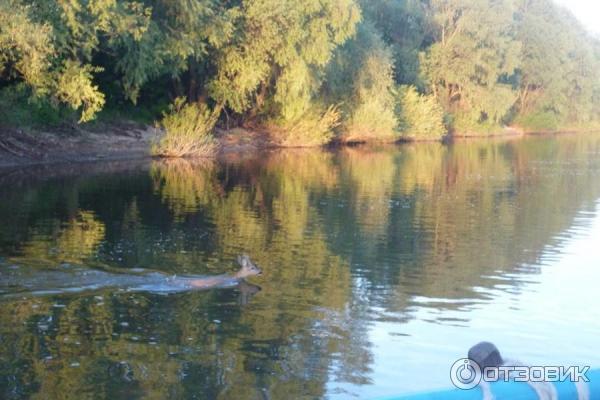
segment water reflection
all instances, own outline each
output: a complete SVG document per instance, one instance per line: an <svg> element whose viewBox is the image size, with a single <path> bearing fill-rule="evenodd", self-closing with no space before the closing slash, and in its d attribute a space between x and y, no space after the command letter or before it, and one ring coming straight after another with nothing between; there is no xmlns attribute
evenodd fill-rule
<svg viewBox="0 0 600 400"><path fill-rule="evenodd" d="M69 171L47 173L0 171L0 272L41 271L66 263L87 268L127 272L135 268L174 274L217 274L231 271L234 256L246 251L264 268L264 276L251 281L263 288L258 294L239 289L162 295L148 292L126 293L111 289L42 297L0 295L0 398L44 397L187 398L298 398L368 396L447 385L448 367L472 344L486 336L533 361L568 360L574 350L580 363L582 352L600 332L600 327L557 284L558 276L571 287L591 285L597 261L588 248L575 248L600 234L593 228L600 196L600 136L565 136L505 141L475 141L446 146L437 144L384 148L348 148L333 152L312 150L276 152L213 164L177 160L141 165L118 163L90 166L84 177ZM555 311L565 323L557 325L543 308L549 301L562 305ZM554 344L557 339L579 344L578 349ZM552 343L539 336L552 327ZM38 283L53 286L38 273Z"/></svg>

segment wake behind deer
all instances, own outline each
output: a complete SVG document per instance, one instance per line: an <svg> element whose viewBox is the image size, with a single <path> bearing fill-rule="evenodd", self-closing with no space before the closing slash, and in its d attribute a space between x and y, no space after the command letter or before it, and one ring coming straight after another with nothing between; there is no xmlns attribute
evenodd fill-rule
<svg viewBox="0 0 600 400"><path fill-rule="evenodd" d="M0 297L8 297L29 295L38 296L66 293L74 293L112 288L129 292L139 292L144 291L158 293L171 293L198 290L204 290L241 287L247 288L253 286L244 281L247 277L262 275L262 270L246 255L241 255L236 258L240 268L236 273L211 276L179 275L169 275L159 272L118 273L89 269L84 269L71 266L66 266L60 269L40 271L29 271L25 268L14 266L0 269Z"/></svg>

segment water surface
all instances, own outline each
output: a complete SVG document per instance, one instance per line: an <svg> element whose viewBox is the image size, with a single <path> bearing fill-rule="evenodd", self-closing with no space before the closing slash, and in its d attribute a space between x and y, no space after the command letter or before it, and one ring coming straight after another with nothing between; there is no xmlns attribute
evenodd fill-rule
<svg viewBox="0 0 600 400"><path fill-rule="evenodd" d="M184 161L88 164L0 171L0 398L223 399L366 398L449 386L449 367L479 340L493 340L509 356L533 364L599 366L600 313L593 306L599 303L600 250L600 134L493 141L464 141L453 145L427 144L389 148L347 148L335 151L282 151L232 159L213 164ZM159 290L161 282L151 282L147 290L129 292L113 282L115 273L135 282L136 274L148 272L155 276L220 274L235 271L234 258L246 252L263 268L263 276L249 279L248 287L171 293ZM86 286L79 271L90 271L94 283Z"/></svg>

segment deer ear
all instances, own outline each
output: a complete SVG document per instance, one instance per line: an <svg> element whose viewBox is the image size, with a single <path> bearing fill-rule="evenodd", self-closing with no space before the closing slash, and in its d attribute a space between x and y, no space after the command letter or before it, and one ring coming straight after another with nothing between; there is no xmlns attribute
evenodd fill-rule
<svg viewBox="0 0 600 400"><path fill-rule="evenodd" d="M242 256L243 260L243 264L245 268L252 268L253 266L252 262L251 261L249 256L245 254Z"/></svg>
<svg viewBox="0 0 600 400"><path fill-rule="evenodd" d="M251 265L250 261L248 256L244 254L245 255L242 255L238 256L238 262L242 268L249 268Z"/></svg>

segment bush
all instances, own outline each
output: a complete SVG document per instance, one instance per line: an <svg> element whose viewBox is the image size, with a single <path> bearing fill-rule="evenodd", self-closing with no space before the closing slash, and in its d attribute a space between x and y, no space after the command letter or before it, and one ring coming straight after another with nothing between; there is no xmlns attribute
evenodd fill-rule
<svg viewBox="0 0 600 400"><path fill-rule="evenodd" d="M331 106L323 112L315 111L310 111L295 121L288 122L272 123L268 125L271 134L271 138L275 144L285 147L304 147L321 146L331 141L334 136L333 130L339 125L340 117L340 113L337 106Z"/></svg>
<svg viewBox="0 0 600 400"><path fill-rule="evenodd" d="M390 48L385 43L374 27L368 23L364 23L359 26L357 35L342 48L337 53L328 72L329 89L330 95L335 101L344 101L344 110L345 120L342 127L341 140L346 141L385 140L394 139L398 136L398 123L396 113L396 106L394 74L394 59Z"/></svg>
<svg viewBox="0 0 600 400"><path fill-rule="evenodd" d="M22 128L43 128L59 126L61 123L74 119L74 113L62 107L52 104L47 98L35 96L31 88L22 82L0 89L0 125Z"/></svg>
<svg viewBox="0 0 600 400"><path fill-rule="evenodd" d="M412 139L441 139L446 133L446 129L444 123L444 113L442 108L434 97L430 95L423 95L418 92L414 86L402 86L398 93L399 97L400 115L402 133L404 137Z"/></svg>
<svg viewBox="0 0 600 400"><path fill-rule="evenodd" d="M516 124L520 126L527 131L535 131L539 132L544 131L554 131L559 129L560 124L558 116L554 113L549 111L542 111L534 113L523 116L517 117Z"/></svg>
<svg viewBox="0 0 600 400"><path fill-rule="evenodd" d="M384 140L398 137L398 123L395 112L396 106L396 100L394 95L393 60L391 53L385 48L372 50L366 58L355 80L355 94L353 100L353 108L348 122L345 126L344 139L349 141L367 139L373 139Z"/></svg>
<svg viewBox="0 0 600 400"><path fill-rule="evenodd" d="M478 110L469 111L456 112L452 114L452 125L453 136L458 137L484 137L489 136L502 135L505 129L505 126L492 120L481 118L477 119Z"/></svg>
<svg viewBox="0 0 600 400"><path fill-rule="evenodd" d="M219 114L217 110L211 111L205 103L186 104L184 98L177 98L161 121L156 126L164 132L163 136L153 143L151 149L152 155L163 157L210 157L215 155L218 145L212 134L215 125Z"/></svg>

